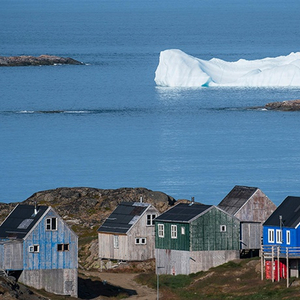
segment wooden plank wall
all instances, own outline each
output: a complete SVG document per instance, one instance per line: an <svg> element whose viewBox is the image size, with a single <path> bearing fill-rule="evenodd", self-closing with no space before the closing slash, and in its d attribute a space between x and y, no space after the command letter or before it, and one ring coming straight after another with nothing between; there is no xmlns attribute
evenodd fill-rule
<svg viewBox="0 0 300 300"><path fill-rule="evenodd" d="M213 208L192 222L191 227L191 251L202 251L225 250L239 250L240 244L239 245L240 233L240 224L239 220L228 214L216 208ZM226 231L221 233L220 229L220 225L226 225Z"/></svg>
<svg viewBox="0 0 300 300"><path fill-rule="evenodd" d="M56 213L52 210L50 210L47 215L42 218L33 231L29 233L24 242L23 255L23 264L25 270L50 269L70 269L77 268L78 264L78 239L76 235ZM57 217L58 221L57 226L57 230L53 231L46 231L46 217ZM69 244L69 251L57 251L57 244ZM29 253L29 247L33 245L39 245L39 252L35 253Z"/></svg>

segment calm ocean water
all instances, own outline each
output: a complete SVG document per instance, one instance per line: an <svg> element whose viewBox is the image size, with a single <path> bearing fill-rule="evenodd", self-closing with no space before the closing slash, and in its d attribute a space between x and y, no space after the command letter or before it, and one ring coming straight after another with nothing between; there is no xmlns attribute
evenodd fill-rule
<svg viewBox="0 0 300 300"><path fill-rule="evenodd" d="M277 112L249 109L254 106L264 106L267 102L299 99L300 88L270 89L245 89L223 88L177 89L155 87L154 74L161 50L176 48L199 58L208 59L215 57L230 61L278 56L300 51L300 35L299 20L300 2L296 0L255 1L157 0L76 0L70 1L2 0L0 14L0 55L33 55L48 54L72 57L87 64L82 66L13 67L0 69L0 178L0 202L22 201L37 191L65 186L86 186L100 188L143 187L164 192L178 199L195 197L196 201L217 205L235 184L260 187L277 206L288 195L300 196L300 114L296 112Z"/></svg>

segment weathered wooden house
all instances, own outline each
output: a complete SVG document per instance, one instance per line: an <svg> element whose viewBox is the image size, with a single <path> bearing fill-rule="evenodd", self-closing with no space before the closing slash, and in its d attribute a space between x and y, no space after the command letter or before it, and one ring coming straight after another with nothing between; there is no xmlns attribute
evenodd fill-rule
<svg viewBox="0 0 300 300"><path fill-rule="evenodd" d="M98 229L99 257L102 260L136 261L141 261L154 258L155 240L154 223L153 221L159 214L158 210L150 204L141 202L122 202L119 205Z"/></svg>
<svg viewBox="0 0 300 300"><path fill-rule="evenodd" d="M262 257L265 259L264 264L266 267L266 276L272 274L271 270L275 270L275 274L273 274L273 278L281 278L290 275L299 277L300 263L300 197L296 197L288 196L278 207L263 224L263 246ZM288 270L287 274L282 274L283 270ZM280 273L278 277L276 272ZM272 264L274 268L271 268Z"/></svg>
<svg viewBox="0 0 300 300"><path fill-rule="evenodd" d="M239 258L239 244L240 224L237 218L215 206L199 204L192 202L191 204L179 203L155 219L156 238L155 242L156 272L159 274L189 274L208 269L219 265L234 259Z"/></svg>
<svg viewBox="0 0 300 300"><path fill-rule="evenodd" d="M276 208L276 206L258 187L239 186L235 186L218 205L218 207L239 219L241 223L240 234L240 242L241 240L240 248L242 251L249 250L254 250L259 251L261 246L262 234L262 224L273 212Z"/></svg>
<svg viewBox="0 0 300 300"><path fill-rule="evenodd" d="M76 234L72 231L58 214L51 207L45 206L23 205L19 204L13 210L0 226L0 269L17 277L19 281L29 286L39 289L44 289L52 293L77 297L78 281L77 276L78 254L78 239Z"/></svg>

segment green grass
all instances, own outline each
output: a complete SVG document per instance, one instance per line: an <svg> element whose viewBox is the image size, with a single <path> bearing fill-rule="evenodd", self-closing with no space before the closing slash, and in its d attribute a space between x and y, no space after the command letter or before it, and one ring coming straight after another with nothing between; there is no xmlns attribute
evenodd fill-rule
<svg viewBox="0 0 300 300"><path fill-rule="evenodd" d="M245 259L233 262L229 262L223 265L213 268L208 271L195 274L174 276L170 275L159 275L160 300L178 300L182 299L193 300L203 299L218 300L280 300L284 299L293 300L299 300L300 296L300 287L294 286L286 287L286 280L283 279L279 282L272 283L270 280L261 280L261 275L258 271L259 262L258 258L254 259ZM156 289L156 280L157 278L155 274L141 274L137 280L141 283ZM257 260L257 265L251 262ZM291 279L291 281L299 279Z"/></svg>

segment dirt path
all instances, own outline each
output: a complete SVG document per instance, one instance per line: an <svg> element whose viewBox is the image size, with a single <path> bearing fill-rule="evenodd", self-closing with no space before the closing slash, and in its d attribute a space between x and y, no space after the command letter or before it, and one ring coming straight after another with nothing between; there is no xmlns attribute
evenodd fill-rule
<svg viewBox="0 0 300 300"><path fill-rule="evenodd" d="M101 279L101 281L105 281L110 284L116 286L122 287L122 288L136 291L136 295L132 295L127 299L133 300L137 299L142 300L156 300L157 298L156 290L150 288L144 285L141 285L137 283L134 279L137 275L138 274L122 273L117 273L97 272L84 272L86 276L87 275L88 275Z"/></svg>

